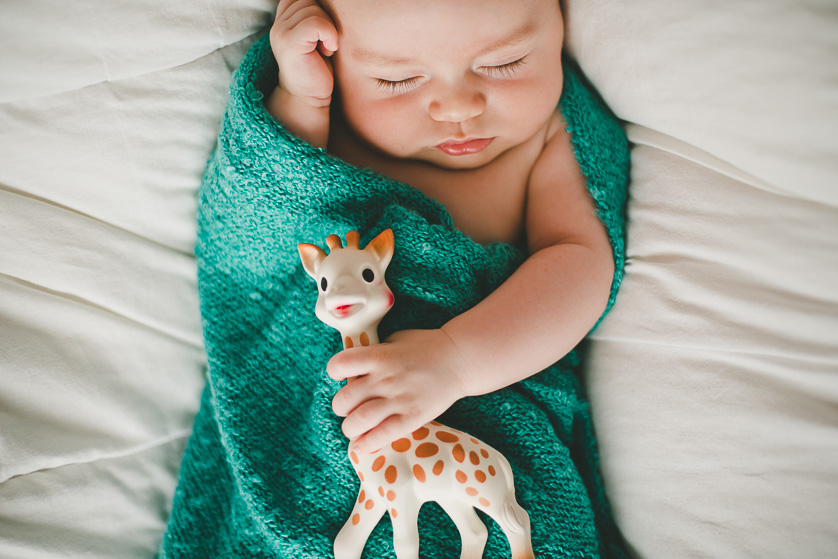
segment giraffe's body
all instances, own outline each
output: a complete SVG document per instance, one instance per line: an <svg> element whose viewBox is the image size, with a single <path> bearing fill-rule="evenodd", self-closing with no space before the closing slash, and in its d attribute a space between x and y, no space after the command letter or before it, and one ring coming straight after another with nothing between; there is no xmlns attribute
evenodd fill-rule
<svg viewBox="0 0 838 559"><path fill-rule="evenodd" d="M390 514L394 535L394 546L398 559L419 559L418 512L425 502L436 501L452 519L460 532L462 540L461 559L480 559L488 536L487 529L474 510L479 509L494 519L503 530L509 541L513 559L530 559L534 557L530 537L530 519L515 499L512 472L506 459L497 451L470 435L435 422L431 422L389 446L369 454L349 452L349 459L361 482L359 494L349 518L335 540L335 559L359 559L370 534L386 511ZM394 247L392 231L386 230L361 251L356 232L347 234L347 247L343 248L339 238L333 235L326 239L332 252L328 255L315 245L300 244L300 253L305 269L322 286L315 311L319 319L341 332L345 348L378 343L377 324L393 304L392 294L383 281Z"/></svg>

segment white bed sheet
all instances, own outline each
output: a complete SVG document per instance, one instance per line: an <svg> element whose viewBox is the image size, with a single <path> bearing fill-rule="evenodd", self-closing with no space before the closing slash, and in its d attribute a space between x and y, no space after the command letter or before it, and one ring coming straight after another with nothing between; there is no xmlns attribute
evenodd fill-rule
<svg viewBox="0 0 838 559"><path fill-rule="evenodd" d="M633 148L628 223L626 275L615 306L593 336L587 374L606 483L621 530L637 557L821 558L834 555L838 547L838 219L838 17L838 4L829 1L739 0L723 3L677 3L656 0L622 3L599 0L567 1L568 47L611 108L624 121Z"/></svg>
<svg viewBox="0 0 838 559"><path fill-rule="evenodd" d="M0 384L0 557L51 559L59 557L153 557L165 526L180 461L204 384L205 357L200 327L194 258L196 193L222 117L231 73L256 35L271 23L273 1L205 2L61 2L42 0L0 6Z"/></svg>

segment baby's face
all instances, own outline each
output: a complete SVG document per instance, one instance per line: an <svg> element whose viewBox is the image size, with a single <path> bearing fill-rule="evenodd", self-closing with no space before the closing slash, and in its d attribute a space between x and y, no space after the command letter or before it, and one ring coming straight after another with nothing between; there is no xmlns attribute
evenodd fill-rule
<svg viewBox="0 0 838 559"><path fill-rule="evenodd" d="M339 47L333 61L342 110L350 127L365 141L389 156L425 161L448 169L470 169L485 165L510 148L524 142L543 130L556 108L562 88L561 53L563 26L558 0L332 0L327 3L339 30Z"/></svg>

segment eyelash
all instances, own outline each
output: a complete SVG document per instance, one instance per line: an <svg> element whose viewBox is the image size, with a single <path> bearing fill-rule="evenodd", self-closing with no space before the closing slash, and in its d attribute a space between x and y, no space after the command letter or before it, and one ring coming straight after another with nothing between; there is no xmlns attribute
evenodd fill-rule
<svg viewBox="0 0 838 559"><path fill-rule="evenodd" d="M512 77L526 62L525 56L516 60L502 65L494 66L489 66L483 67L485 73L494 77Z"/></svg>
<svg viewBox="0 0 838 559"><path fill-rule="evenodd" d="M484 73L492 77L508 78L513 76L526 62L525 58L523 57L512 62L496 66L488 66L482 67ZM376 78L378 87L391 94L400 94L409 91L422 77L417 76L403 80L395 81L385 80L380 78Z"/></svg>
<svg viewBox="0 0 838 559"><path fill-rule="evenodd" d="M404 93L412 88L410 87L422 78L416 76L404 80L396 81L391 81L377 78L377 85L387 93L396 94Z"/></svg>

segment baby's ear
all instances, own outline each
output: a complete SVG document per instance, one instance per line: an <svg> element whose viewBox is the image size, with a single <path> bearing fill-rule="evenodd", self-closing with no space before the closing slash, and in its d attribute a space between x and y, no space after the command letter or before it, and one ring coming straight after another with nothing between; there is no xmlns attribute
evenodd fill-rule
<svg viewBox="0 0 838 559"><path fill-rule="evenodd" d="M381 264L382 270L386 269L389 264L394 252L394 235L392 229L386 229L373 239L363 250L372 252L374 256Z"/></svg>
<svg viewBox="0 0 838 559"><path fill-rule="evenodd" d="M325 251L316 245L305 243L298 244L298 249L303 266L306 272L316 281L318 280L317 271L321 263L326 256Z"/></svg>

